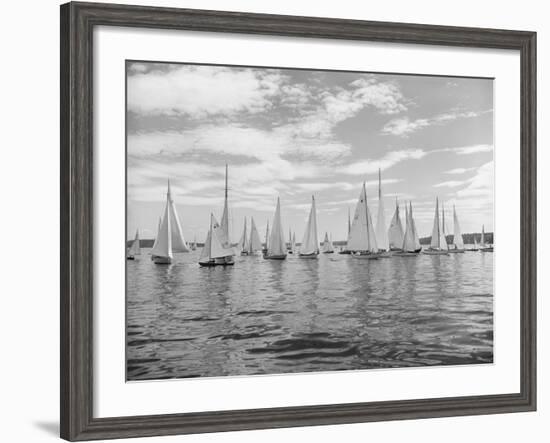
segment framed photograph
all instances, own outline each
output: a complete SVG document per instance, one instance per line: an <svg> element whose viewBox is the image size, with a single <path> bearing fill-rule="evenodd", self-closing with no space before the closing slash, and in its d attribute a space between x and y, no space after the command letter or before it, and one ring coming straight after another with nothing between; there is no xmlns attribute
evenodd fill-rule
<svg viewBox="0 0 550 443"><path fill-rule="evenodd" d="M69 3L61 6L61 437L69 441L530 411L536 407L536 34L531 32L103 4Z"/></svg>

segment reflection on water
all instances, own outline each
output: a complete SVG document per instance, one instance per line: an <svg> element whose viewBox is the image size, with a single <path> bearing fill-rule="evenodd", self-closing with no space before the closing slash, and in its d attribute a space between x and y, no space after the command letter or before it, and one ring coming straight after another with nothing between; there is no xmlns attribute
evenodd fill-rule
<svg viewBox="0 0 550 443"><path fill-rule="evenodd" d="M171 266L153 265L147 250L143 250L138 260L127 262L127 378L133 380L380 368L489 363L493 361L493 254L473 252L443 256L396 257L371 261L354 259L348 255L321 255L318 260L304 260L291 255L285 261L265 260L261 257L236 257L236 265L229 267L200 268L197 263L200 251L178 255Z"/></svg>

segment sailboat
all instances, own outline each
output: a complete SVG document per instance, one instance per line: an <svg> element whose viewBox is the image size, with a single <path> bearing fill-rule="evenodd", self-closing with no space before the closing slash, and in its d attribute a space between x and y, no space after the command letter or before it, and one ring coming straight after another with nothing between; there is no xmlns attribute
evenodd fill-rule
<svg viewBox="0 0 550 443"><path fill-rule="evenodd" d="M347 242L349 242L349 237L351 230L351 226L350 211L348 206L348 224L347 228L348 235ZM346 242L346 247L343 247L339 252L339 254L351 254L351 252L348 248Z"/></svg>
<svg viewBox="0 0 550 443"><path fill-rule="evenodd" d="M157 244L159 237L161 229L162 219L163 218L159 217L157 230L157 234L154 241L151 251L154 250ZM153 260L153 256L151 255L151 260ZM152 253L150 251L149 254L151 254Z"/></svg>
<svg viewBox="0 0 550 443"><path fill-rule="evenodd" d="M448 243L447 240L445 222L445 216L444 205L443 201L441 205L442 209L442 214L441 218L442 222L442 229L443 237L445 240L445 245L447 245L447 249L449 249Z"/></svg>
<svg viewBox="0 0 550 443"><path fill-rule="evenodd" d="M195 234L194 239L191 245L191 250L194 251L197 249L197 243L196 236Z"/></svg>
<svg viewBox="0 0 550 443"><path fill-rule="evenodd" d="M288 242L287 253L289 254L293 254L294 250L293 251L292 234L290 227L289 229L289 233Z"/></svg>
<svg viewBox="0 0 550 443"><path fill-rule="evenodd" d="M249 238L247 234L247 221L245 216L244 221L244 225L243 232L238 244L238 248L241 256L245 256L249 254L250 247L249 242Z"/></svg>
<svg viewBox="0 0 550 443"><path fill-rule="evenodd" d="M233 247L227 246L225 237L226 235L222 226L218 223L213 214L211 213L209 229L206 240L199 259L199 265L203 267L222 266L233 265L234 261L227 261L224 259L234 253Z"/></svg>
<svg viewBox="0 0 550 443"><path fill-rule="evenodd" d="M171 264L174 253L189 252L189 248L184 239L181 226L175 205L171 195L170 181L168 181L167 199L164 214L158 235L154 247L151 252L153 260L155 264Z"/></svg>
<svg viewBox="0 0 550 443"><path fill-rule="evenodd" d="M436 202L434 218L430 247L422 252L426 254L431 255L448 255L448 247L442 226L442 223L439 214L439 205L438 198L436 198Z"/></svg>
<svg viewBox="0 0 550 443"><path fill-rule="evenodd" d="M464 243L456 211L455 205L453 205L453 247L449 248L449 253L464 253L465 251Z"/></svg>
<svg viewBox="0 0 550 443"><path fill-rule="evenodd" d="M269 221L268 219L266 227L265 240L265 246L262 250L262 254L266 254L268 249L269 235Z"/></svg>
<svg viewBox="0 0 550 443"><path fill-rule="evenodd" d="M129 260L134 260L136 255L141 255L140 246L139 232L137 229L136 231L135 237L130 247L128 248L126 258Z"/></svg>
<svg viewBox="0 0 550 443"><path fill-rule="evenodd" d="M289 252L290 254L294 254L296 250L296 244L295 231L292 235L291 246L291 248Z"/></svg>
<svg viewBox="0 0 550 443"><path fill-rule="evenodd" d="M479 245L479 250L482 252L493 252L493 246L491 245L486 244L485 234L484 229L484 225L482 225L481 241Z"/></svg>
<svg viewBox="0 0 550 443"><path fill-rule="evenodd" d="M317 227L316 212L316 208L314 196L312 196L312 202L310 211L303 239L300 246L299 257L302 258L316 258L319 253L319 245Z"/></svg>
<svg viewBox="0 0 550 443"><path fill-rule="evenodd" d="M394 214L390 223L390 226L388 230L388 243L390 251L402 251L403 242L404 238L404 232L403 227L400 216L400 211L398 202L396 197L396 205Z"/></svg>
<svg viewBox="0 0 550 443"><path fill-rule="evenodd" d="M382 197L382 174L379 167L378 169L378 214L376 218L376 242L378 246L378 252L380 253L380 257L390 257L389 251L390 247L388 237L388 232L386 229L386 215L384 209L384 200Z"/></svg>
<svg viewBox="0 0 550 443"><path fill-rule="evenodd" d="M254 221L253 217L251 217L251 223L250 238L248 246L249 246L248 253L248 255L255 255L257 252L262 250L262 245L256 225Z"/></svg>
<svg viewBox="0 0 550 443"><path fill-rule="evenodd" d="M332 253L334 252L334 248L331 240L330 240L327 232L325 232L325 235L323 243L321 248L321 252L327 254Z"/></svg>
<svg viewBox="0 0 550 443"><path fill-rule="evenodd" d="M387 258L391 257L389 245L388 233L386 229L385 218L385 211L383 201L381 183L381 171L379 167L378 200L378 210L376 228L376 239L379 253L381 258Z"/></svg>
<svg viewBox="0 0 550 443"><path fill-rule="evenodd" d="M479 251L479 245L477 241L476 235L474 232L473 237L474 243L474 247L470 249L467 250L475 252Z"/></svg>
<svg viewBox="0 0 550 443"><path fill-rule="evenodd" d="M406 224L405 231L403 235L403 241L400 250L393 252L393 255L403 257L413 257L417 256L422 248L420 244L414 220L412 209L412 204L413 203L409 202L409 208L405 205Z"/></svg>
<svg viewBox="0 0 550 443"><path fill-rule="evenodd" d="M273 224L271 233L269 238L269 242L267 250L264 256L265 259L282 260L286 259L286 245L283 232L280 211L280 199L278 196L276 208L273 220Z"/></svg>
<svg viewBox="0 0 550 443"><path fill-rule="evenodd" d="M352 252L352 256L356 258L369 259L379 259L377 242L371 215L367 202L366 186L364 182L362 189L356 208L349 236L347 247Z"/></svg>
<svg viewBox="0 0 550 443"><path fill-rule="evenodd" d="M221 227L222 237L222 244L225 249L231 249L232 245L230 237L229 222L228 194L228 166L226 162L225 169L225 184L224 201L224 205L220 227ZM217 264L233 264L234 262L233 256L236 254L235 250L233 250L233 253L224 257L220 257L216 258Z"/></svg>

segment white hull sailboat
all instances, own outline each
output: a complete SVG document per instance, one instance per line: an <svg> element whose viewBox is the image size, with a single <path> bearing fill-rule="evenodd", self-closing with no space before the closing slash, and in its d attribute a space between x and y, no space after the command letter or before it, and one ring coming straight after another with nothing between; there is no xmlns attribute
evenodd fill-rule
<svg viewBox="0 0 550 443"><path fill-rule="evenodd" d="M328 234L326 231L323 243L321 247L321 252L325 254L335 253L334 252L334 248L332 242L329 238Z"/></svg>
<svg viewBox="0 0 550 443"><path fill-rule="evenodd" d="M245 216L244 221L244 225L243 232L238 244L238 248L241 256L245 256L249 255L250 246L249 243L249 238L247 234L247 221Z"/></svg>
<svg viewBox="0 0 550 443"><path fill-rule="evenodd" d="M190 251L190 250L184 239L181 226L175 205L171 195L170 182L168 181L167 199L164 214L158 235L153 248L151 252L153 260L155 264L169 264L172 262L174 253L185 253Z"/></svg>
<svg viewBox="0 0 550 443"><path fill-rule="evenodd" d="M458 219L455 206L453 204L453 244L451 248L449 248L449 253L465 253L465 248L464 243Z"/></svg>
<svg viewBox="0 0 550 443"><path fill-rule="evenodd" d="M404 236L404 231L400 216L400 210L398 202L396 197L395 207L395 211L391 221L390 226L388 230L388 244L390 252L398 252L402 251Z"/></svg>
<svg viewBox="0 0 550 443"><path fill-rule="evenodd" d="M400 250L393 252L393 256L404 257L415 257L419 254L422 249L420 245L418 235L417 233L412 210L412 202L409 202L409 206L408 210L405 204L406 222L406 226L405 231L403 235L403 241Z"/></svg>
<svg viewBox="0 0 550 443"><path fill-rule="evenodd" d="M352 257L359 259L379 259L379 255L375 232L367 202L366 186L364 182L357 205L351 227L350 234L348 240L347 249L351 251Z"/></svg>
<svg viewBox="0 0 550 443"><path fill-rule="evenodd" d="M210 221L210 225L206 240L199 259L199 265L202 267L225 266L233 265L235 262L226 260L226 258L234 254L234 248L227 246L225 233L222 226L218 223L213 214L211 214Z"/></svg>
<svg viewBox="0 0 550 443"><path fill-rule="evenodd" d="M319 253L319 245L317 227L316 208L314 196L312 196L312 202L310 211L303 239L300 246L299 257L306 259L316 259Z"/></svg>
<svg viewBox="0 0 550 443"><path fill-rule="evenodd" d="M347 240L346 245L345 247L341 247L339 254L351 254L351 251L348 249L347 244L349 241L349 237L351 230L351 226L350 211L348 206L348 219L347 230L348 236Z"/></svg>
<svg viewBox="0 0 550 443"><path fill-rule="evenodd" d="M480 242L479 247L479 251L484 252L493 252L494 250L492 245L487 245L486 242L484 229L484 225L482 225L481 241Z"/></svg>
<svg viewBox="0 0 550 443"><path fill-rule="evenodd" d="M255 255L262 250L262 244L260 238L259 233L256 227L253 217L251 217L251 226L249 244L248 255L251 256Z"/></svg>
<svg viewBox="0 0 550 443"><path fill-rule="evenodd" d="M438 198L436 198L436 202L433 226L430 247L422 252L428 255L448 255L448 247L445 236L442 223L442 219L440 219L439 210L439 205Z"/></svg>
<svg viewBox="0 0 550 443"><path fill-rule="evenodd" d="M130 247L128 248L126 256L127 260L134 260L136 255L140 255L141 253L140 245L139 232L137 229L136 232L135 237Z"/></svg>
<svg viewBox="0 0 550 443"><path fill-rule="evenodd" d="M378 200L378 210L376 228L376 239L380 258L390 258L391 256L389 244L388 232L386 228L385 217L385 211L383 199L382 195L381 180L381 170L379 167Z"/></svg>
<svg viewBox="0 0 550 443"><path fill-rule="evenodd" d="M273 224L268 246L266 253L264 255L264 259L277 260L282 260L286 259L287 252L286 248L286 244L284 238L282 225L280 211L280 199L278 198L275 212L273 220Z"/></svg>

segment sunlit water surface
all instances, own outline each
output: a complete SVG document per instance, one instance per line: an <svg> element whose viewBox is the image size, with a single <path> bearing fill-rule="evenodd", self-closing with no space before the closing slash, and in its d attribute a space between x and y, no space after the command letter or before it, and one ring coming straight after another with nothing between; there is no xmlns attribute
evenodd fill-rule
<svg viewBox="0 0 550 443"><path fill-rule="evenodd" d="M261 256L237 258L233 267L200 268L198 264L199 251L177 255L172 265L155 265L150 259L149 250L145 248L135 261L127 261L127 380L135 380L381 368L491 363L493 359L493 254L476 252L443 256L396 257L376 260L359 260L346 255L332 254L322 255L316 260L304 260L290 254L285 261L264 260Z"/></svg>

